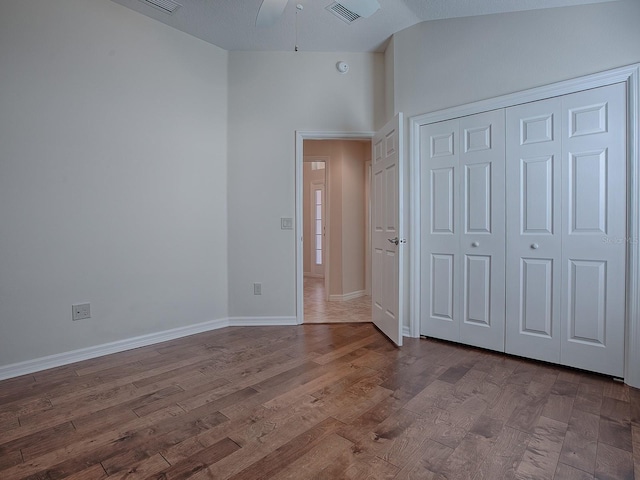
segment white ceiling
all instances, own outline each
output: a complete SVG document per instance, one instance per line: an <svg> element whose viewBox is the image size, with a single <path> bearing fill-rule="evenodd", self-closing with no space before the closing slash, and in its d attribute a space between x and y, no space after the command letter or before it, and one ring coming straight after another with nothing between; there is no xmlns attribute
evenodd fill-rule
<svg viewBox="0 0 640 480"><path fill-rule="evenodd" d="M422 21L469 16L606 2L615 0L378 0L382 8L368 18L360 18L349 26L325 9L333 0L290 0L280 20L272 27L255 27L255 20L262 0L177 0L182 6L172 15L168 15L138 0L113 0L113 1L229 51L250 50L293 51L296 44L296 22L298 43L300 51L349 52L383 52L389 38L396 32ZM295 9L298 2L305 8L301 11Z"/></svg>

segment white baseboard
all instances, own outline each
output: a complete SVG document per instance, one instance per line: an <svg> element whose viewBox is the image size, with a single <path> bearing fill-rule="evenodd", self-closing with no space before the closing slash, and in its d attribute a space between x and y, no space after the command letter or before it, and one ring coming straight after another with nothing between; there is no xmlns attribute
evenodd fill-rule
<svg viewBox="0 0 640 480"><path fill-rule="evenodd" d="M329 301L346 301L354 299L359 298L366 295L366 294L365 290L361 290L359 291L351 292L346 294L340 295L335 295L337 294L331 295L329 297Z"/></svg>
<svg viewBox="0 0 640 480"><path fill-rule="evenodd" d="M8 365L0 366L0 380L12 378L89 359L159 343L230 326L298 325L296 317L234 317L214 320L197 324L149 334L71 351L47 356Z"/></svg>
<svg viewBox="0 0 640 480"><path fill-rule="evenodd" d="M275 326L298 325L297 319L294 315L290 317L233 317L229 318L229 326Z"/></svg>
<svg viewBox="0 0 640 480"><path fill-rule="evenodd" d="M405 325L402 329L402 333L403 337L412 337L410 327Z"/></svg>

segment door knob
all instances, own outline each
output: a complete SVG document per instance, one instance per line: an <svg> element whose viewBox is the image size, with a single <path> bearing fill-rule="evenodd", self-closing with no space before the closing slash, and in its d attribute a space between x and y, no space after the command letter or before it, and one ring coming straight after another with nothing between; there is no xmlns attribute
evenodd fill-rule
<svg viewBox="0 0 640 480"><path fill-rule="evenodd" d="M392 239L388 239L389 242L394 244L397 245L398 245L400 241L398 237L396 237Z"/></svg>
<svg viewBox="0 0 640 480"><path fill-rule="evenodd" d="M540 246L536 243L532 243L534 244L531 244L531 248L534 249L538 249L539 247Z"/></svg>
<svg viewBox="0 0 640 480"><path fill-rule="evenodd" d="M477 247L481 244L479 242L475 241L471 244L473 247Z"/></svg>

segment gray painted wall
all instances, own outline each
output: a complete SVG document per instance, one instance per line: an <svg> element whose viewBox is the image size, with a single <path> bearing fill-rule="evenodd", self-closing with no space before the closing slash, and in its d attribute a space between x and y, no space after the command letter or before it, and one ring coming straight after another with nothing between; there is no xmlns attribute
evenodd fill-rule
<svg viewBox="0 0 640 480"><path fill-rule="evenodd" d="M27 0L4 3L0 23L0 366L228 316L226 168L227 156L227 52L106 0ZM71 321L71 304L91 301L92 319Z"/></svg>

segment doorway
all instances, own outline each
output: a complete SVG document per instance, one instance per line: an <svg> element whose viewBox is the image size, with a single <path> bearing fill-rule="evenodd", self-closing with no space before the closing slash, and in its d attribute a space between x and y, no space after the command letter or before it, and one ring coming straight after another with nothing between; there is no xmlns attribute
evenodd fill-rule
<svg viewBox="0 0 640 480"><path fill-rule="evenodd" d="M300 231L300 241L297 258L298 312L298 323L371 322L370 271L369 174L371 151L371 141L368 135L360 138L344 137L308 137L301 140L297 150L296 201L297 224Z"/></svg>

